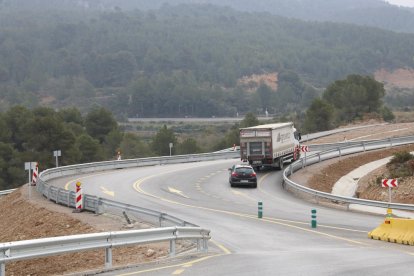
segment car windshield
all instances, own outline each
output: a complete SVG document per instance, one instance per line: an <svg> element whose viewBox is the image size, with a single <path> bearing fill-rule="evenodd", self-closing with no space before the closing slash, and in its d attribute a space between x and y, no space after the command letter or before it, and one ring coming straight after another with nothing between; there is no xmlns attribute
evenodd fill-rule
<svg viewBox="0 0 414 276"><path fill-rule="evenodd" d="M239 167L238 169L237 167L235 171L238 173L252 173L253 171L253 169L248 167Z"/></svg>

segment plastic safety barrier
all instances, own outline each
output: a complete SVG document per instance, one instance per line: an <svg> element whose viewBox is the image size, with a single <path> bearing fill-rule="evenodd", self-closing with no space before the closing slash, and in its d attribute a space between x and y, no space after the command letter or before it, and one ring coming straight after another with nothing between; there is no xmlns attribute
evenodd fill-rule
<svg viewBox="0 0 414 276"><path fill-rule="evenodd" d="M372 239L391 242L396 243L410 245L414 245L414 219L392 218L386 218L386 220L382 224L372 231L368 233L368 237Z"/></svg>

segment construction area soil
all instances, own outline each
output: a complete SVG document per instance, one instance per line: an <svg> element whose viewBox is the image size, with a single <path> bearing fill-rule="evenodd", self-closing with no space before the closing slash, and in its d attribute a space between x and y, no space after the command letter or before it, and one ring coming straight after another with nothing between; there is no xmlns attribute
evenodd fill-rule
<svg viewBox="0 0 414 276"><path fill-rule="evenodd" d="M147 228L152 226L139 223L129 226L120 218L112 217L105 215L97 215L87 212L73 213L72 209L55 204L47 200L33 188L29 196L29 187L26 185L11 194L0 198L0 226L2 230L0 234L0 243L5 242L69 235L99 232ZM104 250L98 250L71 254L7 263L6 268L6 275L43 275L86 274L85 271L95 271L104 268ZM294 179L301 184L323 191L330 192L334 183L341 177L363 164L390 156L395 152L405 150L414 151L414 145L369 152L320 163L312 166L312 170L308 169L301 170L293 175ZM390 124L362 129L328 136L305 144L330 143L354 140L368 140L398 136L414 135L414 123L405 123L403 124ZM149 245L118 248L113 249L113 266L124 266L137 264L163 258L168 254L168 244L163 243ZM381 200L386 200L383 189L375 183L376 178L384 172L384 167L359 180L360 186L356 193L362 198ZM393 201L408 203L414 204L414 181L412 177L401 181L398 189L394 189ZM182 249L187 245L180 245Z"/></svg>

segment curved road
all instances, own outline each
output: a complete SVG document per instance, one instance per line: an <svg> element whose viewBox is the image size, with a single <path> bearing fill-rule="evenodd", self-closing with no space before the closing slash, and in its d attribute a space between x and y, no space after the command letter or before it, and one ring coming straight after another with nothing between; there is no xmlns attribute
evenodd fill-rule
<svg viewBox="0 0 414 276"><path fill-rule="evenodd" d="M81 179L86 193L168 213L211 230L212 239L209 243L209 254L187 255L116 272L106 273L105 275L294 275L388 275L392 273L400 275L411 275L414 268L414 247L372 240L368 239L367 233L379 225L383 221L384 217L333 209L312 204L295 197L282 189L280 171L263 171L258 174L258 189L244 188L230 188L228 181L228 169L238 160L228 160L158 166L114 171L85 176L60 183L73 186L74 181ZM314 229L310 227L311 209L317 209L318 228ZM258 200L263 202L263 219L257 219L257 210ZM107 191L114 191L113 197Z"/></svg>

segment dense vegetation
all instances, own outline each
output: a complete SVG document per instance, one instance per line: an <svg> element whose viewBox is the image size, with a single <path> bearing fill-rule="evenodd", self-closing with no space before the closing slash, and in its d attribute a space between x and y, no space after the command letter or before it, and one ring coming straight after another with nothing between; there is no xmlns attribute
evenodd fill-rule
<svg viewBox="0 0 414 276"><path fill-rule="evenodd" d="M259 113L267 110L272 114L282 114L303 110L320 92L313 87L322 86L351 74L371 74L379 68L414 67L414 35L400 34L382 30L335 23L305 23L268 14L243 13L208 5L164 6L158 10L146 11L124 11L119 10L108 12L79 11L46 13L41 11L0 11L0 110L6 111L8 107L18 104L30 107L45 105L59 108L76 105L83 113L95 104L102 105L121 117L186 116L232 116L249 112ZM269 72L279 72L279 80L277 93L263 84L252 91L237 82L240 77Z"/></svg>
<svg viewBox="0 0 414 276"><path fill-rule="evenodd" d="M368 76L378 69L414 68L414 35L345 24L297 21L266 13L247 13L210 5L160 5L161 1L117 1L122 8L105 9L113 4L112 0L90 1L75 1L83 7L73 6L74 1L54 0L0 0L0 189L16 187L25 182L24 162L38 161L42 170L54 166L53 150L62 150L61 165L114 159L119 150L125 159L170 154L169 143L173 143L172 154L185 154L222 149L238 143L239 128L259 124L254 114L268 112L283 120L293 120L307 132L331 129L336 126L362 117L367 113L377 113L386 120L392 120L393 115L383 104L384 86ZM242 122L211 136L217 130L211 128L200 134L212 140L208 145L192 135L177 135L177 130L163 126L156 130L156 134L147 140L120 129L117 120L129 117L184 117L234 116L247 114ZM272 11L278 4L281 10L293 7L292 13L301 13L297 1L290 2L261 0L256 3L257 11ZM240 79L247 75L277 73L277 91L264 82L241 83ZM410 96L401 92L401 98L388 96L392 104L407 103ZM317 12L315 8L321 0L316 0L306 15L312 20ZM409 32L411 21L401 15L394 23L404 22ZM239 1L243 10L252 10L251 1ZM336 2L326 1L332 4L323 7L336 11ZM233 7L236 1L220 1ZM138 2L144 10L133 10ZM396 12L413 13L409 10L394 10ZM373 20L368 15L360 20ZM371 5L359 4L361 9ZM334 17L340 18L339 14L329 13ZM388 9L387 3L380 6ZM171 3L186 2L178 0Z"/></svg>
<svg viewBox="0 0 414 276"><path fill-rule="evenodd" d="M0 9L9 10L57 10L61 9L70 10L132 10L137 9L146 10L159 8L166 3L173 5L185 3L199 4L206 3L222 6L227 6L239 11L258 12L265 12L286 17L314 21L324 21L343 22L376 27L401 32L414 32L414 9L394 6L382 0L283 0L173 0L83 0L76 1L68 0L2 0L0 3Z"/></svg>
<svg viewBox="0 0 414 276"><path fill-rule="evenodd" d="M192 133L191 137L181 135L173 128L168 128L164 125L158 128L154 136L149 140L144 140L135 134L121 129L110 112L102 108L95 108L83 117L77 108L69 108L58 111L49 108L41 107L30 110L21 106L15 106L4 113L0 113L0 169L0 190L18 187L27 181L27 174L24 170L24 162L38 162L40 171L56 166L53 151L61 150L62 156L58 158L60 166L82 163L117 159L120 152L122 159L139 158L154 156L164 156L182 154L189 154L219 150L230 147L239 142L239 128L261 124L253 113L248 113L242 121L234 125L231 129L215 130L210 128L197 134L204 136L209 136L211 131L217 133L210 138L212 142L207 145L196 139L196 134ZM170 142L173 146L170 151Z"/></svg>
<svg viewBox="0 0 414 276"><path fill-rule="evenodd" d="M392 158L387 164L387 168L389 172L389 178L396 178L403 177L414 176L414 155L409 152L399 152L394 154Z"/></svg>
<svg viewBox="0 0 414 276"><path fill-rule="evenodd" d="M234 124L230 129L224 130L221 136L217 133L211 147L201 146L201 142L196 140L196 134L192 131L191 136L179 135L172 128L168 129L165 125L158 129L156 134L148 141L144 141L135 134L121 131L118 124L111 113L103 108L94 108L83 117L77 108L62 109L58 111L45 107L40 107L30 110L21 106L15 106L4 113L0 113L0 126L2 130L0 134L0 190L20 186L25 180L23 163L30 161L39 162L41 170L54 166L54 160L51 153L55 150L62 150L60 164L63 165L115 159L119 151L123 158L132 158L152 156L165 156L171 154L186 154L223 149L239 143L239 128L261 124L253 113L247 113L244 119L239 123ZM392 119L392 113L382 105L382 99L384 95L384 86L370 77L351 75L344 80L334 81L324 92L321 98L314 99L304 118L293 117L288 120L294 120L297 126L303 125L303 131L312 132L331 129L336 126L362 117L365 113L379 113L384 118ZM200 135L208 135L210 129ZM267 91L266 87L258 88ZM168 147L172 142L173 148Z"/></svg>
<svg viewBox="0 0 414 276"><path fill-rule="evenodd" d="M389 121L394 120L394 115L388 108L383 105L383 100L385 93L384 85L368 76L354 75L349 75L345 80L338 80L329 85L323 93L321 98L315 98L306 113L304 121L304 129L308 132L312 132L328 130L340 125L354 121L363 119L364 115L369 114L377 114L377 117Z"/></svg>
<svg viewBox="0 0 414 276"><path fill-rule="evenodd" d="M117 152L121 153L122 158L136 158L152 156L164 156L169 155L169 143L173 143L172 154L198 153L202 150L193 138L178 139L173 131L164 126L156 134L151 141L144 141L134 134L121 131L112 114L103 108L95 108L83 117L77 108L71 108L55 111L51 108L41 107L30 110L21 106L15 106L4 113L0 113L0 190L21 186L28 179L24 171L24 162L39 162L39 169L43 170L55 166L55 160L53 156L53 151L61 149L62 155L59 159L59 165L65 165L106 160L113 160L117 158Z"/></svg>

